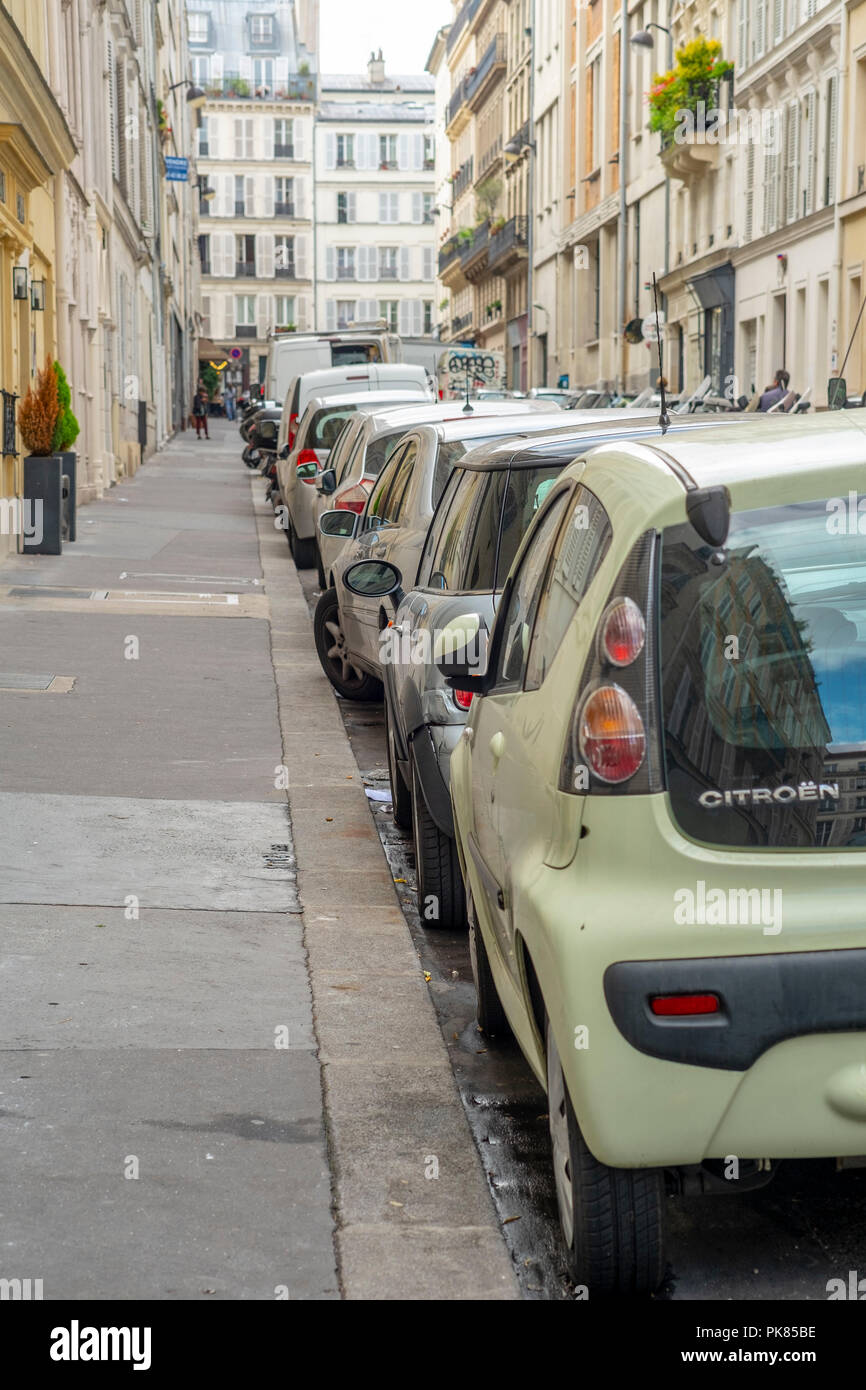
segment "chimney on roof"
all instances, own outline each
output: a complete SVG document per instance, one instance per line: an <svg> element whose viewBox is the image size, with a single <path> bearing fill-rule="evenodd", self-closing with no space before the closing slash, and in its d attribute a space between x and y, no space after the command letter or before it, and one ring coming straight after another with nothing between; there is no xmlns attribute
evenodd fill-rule
<svg viewBox="0 0 866 1390"><path fill-rule="evenodd" d="M370 58L368 64L368 72L370 84L374 86L380 86L384 85L385 79L385 66L382 49L380 48L377 55L375 52L371 52Z"/></svg>

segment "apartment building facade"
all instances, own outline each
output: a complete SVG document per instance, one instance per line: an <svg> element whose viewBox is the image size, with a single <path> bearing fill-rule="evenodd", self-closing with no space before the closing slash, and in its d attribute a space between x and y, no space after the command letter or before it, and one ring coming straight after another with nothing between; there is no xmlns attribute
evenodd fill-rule
<svg viewBox="0 0 866 1390"><path fill-rule="evenodd" d="M201 187L199 237L202 333L230 362L223 379L241 390L264 381L269 333L313 328L313 173L314 115L318 91L316 64L318 5L290 0L189 0L188 11L192 77L208 98L198 130L197 169Z"/></svg>
<svg viewBox="0 0 866 1390"><path fill-rule="evenodd" d="M329 331L383 319L390 329L406 337L433 336L437 318L435 286L436 222L435 214L436 182L434 83L432 76L388 76L381 50L370 55L366 76L322 76L315 139L316 255L316 329Z"/></svg>

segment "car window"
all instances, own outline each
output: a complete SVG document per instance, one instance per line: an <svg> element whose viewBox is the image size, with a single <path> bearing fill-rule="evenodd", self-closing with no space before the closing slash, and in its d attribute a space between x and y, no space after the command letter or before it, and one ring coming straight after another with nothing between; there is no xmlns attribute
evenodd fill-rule
<svg viewBox="0 0 866 1390"><path fill-rule="evenodd" d="M489 587L502 590L523 538L562 469L563 464L546 464L534 468L510 469L507 481L507 486L502 514L498 556L495 573Z"/></svg>
<svg viewBox="0 0 866 1390"><path fill-rule="evenodd" d="M377 477L392 455L398 444L405 434L406 430L397 430L392 433L378 438L370 442L364 458L363 473L370 477Z"/></svg>
<svg viewBox="0 0 866 1390"><path fill-rule="evenodd" d="M363 364L381 361L381 351L377 344L362 345L356 344L331 344L331 357L333 366L343 366Z"/></svg>
<svg viewBox="0 0 866 1390"><path fill-rule="evenodd" d="M383 514L386 521L397 524L403 509L418 452L417 440L410 440L401 457L393 482L386 499Z"/></svg>
<svg viewBox="0 0 866 1390"><path fill-rule="evenodd" d="M339 407L324 407L314 412L305 430L305 447L315 449L329 449L333 447L346 422L352 417L356 410L355 405L346 405Z"/></svg>
<svg viewBox="0 0 866 1390"><path fill-rule="evenodd" d="M352 476L359 451L363 446L364 432L363 425L359 418L359 422L353 433L351 441L347 443L344 456L340 465L337 480L338 485L348 478Z"/></svg>
<svg viewBox="0 0 866 1390"><path fill-rule="evenodd" d="M433 583L432 576L436 573L437 557L442 536L448 521L454 496L466 475L459 469L455 469L449 479L430 526L419 566L417 583L418 587L441 587L441 582Z"/></svg>
<svg viewBox="0 0 866 1390"><path fill-rule="evenodd" d="M551 546L568 501L568 493L564 492L549 508L527 549L516 577L502 625L497 666L494 683L497 689L516 689L522 686L529 653L530 640Z"/></svg>
<svg viewBox="0 0 866 1390"><path fill-rule="evenodd" d="M398 450L383 473L378 486L371 492L364 518L371 516L384 518L388 498L400 463L404 455L402 450Z"/></svg>
<svg viewBox="0 0 866 1390"><path fill-rule="evenodd" d="M456 461L470 449L478 448L501 437L498 433L481 438L474 438L466 442L457 440L440 442L434 467L432 490L432 500L434 508L436 507Z"/></svg>
<svg viewBox="0 0 866 1390"><path fill-rule="evenodd" d="M459 487L453 498L446 523L441 536L441 541L433 558L431 574L440 575L439 586L449 589L460 589L466 564L466 558L476 542L477 507L481 496L489 490L490 478L482 473L462 472ZM493 543L495 551L495 525Z"/></svg>
<svg viewBox="0 0 866 1390"><path fill-rule="evenodd" d="M354 419L344 422L336 441L332 448L331 457L329 461L329 466L336 469L340 466L354 433Z"/></svg>
<svg viewBox="0 0 866 1390"><path fill-rule="evenodd" d="M608 551L612 536L612 528L606 510L593 494L581 485L577 492L569 521L557 545L541 595L531 641L524 688L528 690L540 687L582 599Z"/></svg>

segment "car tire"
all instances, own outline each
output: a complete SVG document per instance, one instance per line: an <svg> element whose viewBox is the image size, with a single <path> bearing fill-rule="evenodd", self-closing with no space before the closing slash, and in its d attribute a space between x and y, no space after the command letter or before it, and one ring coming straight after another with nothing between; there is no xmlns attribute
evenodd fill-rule
<svg viewBox="0 0 866 1390"><path fill-rule="evenodd" d="M392 798L392 814L395 825L402 830L409 830L412 826L412 795L398 766L392 728L392 720L386 696L385 701L385 737L388 769Z"/></svg>
<svg viewBox="0 0 866 1390"><path fill-rule="evenodd" d="M292 553L296 567L300 570L313 568L316 563L316 545L315 538L300 539L293 530Z"/></svg>
<svg viewBox="0 0 866 1390"><path fill-rule="evenodd" d="M469 928L469 951L477 1002L476 1016L479 1027L486 1036L502 1039L509 1037L512 1032L496 989L483 936L477 921L477 916L472 898L467 894L467 916Z"/></svg>
<svg viewBox="0 0 866 1390"><path fill-rule="evenodd" d="M561 1228L575 1285L587 1288L589 1296L649 1294L658 1289L664 1274L664 1221L665 1183L662 1169L616 1169L599 1162L591 1153L578 1126L549 1022L546 1031L548 1106L555 1181Z"/></svg>
<svg viewBox="0 0 866 1390"><path fill-rule="evenodd" d="M465 929L466 923L466 898L455 841L441 832L428 811L418 771L412 760L412 822L417 878L418 912L424 927L455 930Z"/></svg>
<svg viewBox="0 0 866 1390"><path fill-rule="evenodd" d="M324 592L327 586L326 578L319 549L317 544L316 549L316 563L318 584L321 591Z"/></svg>
<svg viewBox="0 0 866 1390"><path fill-rule="evenodd" d="M383 693L381 682L351 664L347 654L341 625L336 588L331 588L322 594L317 604L314 616L314 637L317 651L323 669L334 689L345 698L360 702L369 702L381 700Z"/></svg>

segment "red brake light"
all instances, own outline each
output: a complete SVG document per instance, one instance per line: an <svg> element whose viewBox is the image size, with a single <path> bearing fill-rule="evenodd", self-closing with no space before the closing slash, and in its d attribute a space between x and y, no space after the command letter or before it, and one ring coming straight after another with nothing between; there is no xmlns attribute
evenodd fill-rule
<svg viewBox="0 0 866 1390"><path fill-rule="evenodd" d="M296 461L296 465L300 467L307 464L314 464L318 465L318 458L316 452L311 449L304 449L299 452Z"/></svg>
<svg viewBox="0 0 866 1390"><path fill-rule="evenodd" d="M629 598L620 598L610 604L602 618L599 629L599 652L601 659L619 667L628 666L637 658L644 646L646 629L643 615L635 602Z"/></svg>
<svg viewBox="0 0 866 1390"><path fill-rule="evenodd" d="M298 425L298 415L295 413L290 414L288 430L288 444L290 449L293 447Z"/></svg>
<svg viewBox="0 0 866 1390"><path fill-rule="evenodd" d="M470 708L474 697L473 693L465 690L454 690L453 693L455 702L460 709L467 710Z"/></svg>
<svg viewBox="0 0 866 1390"><path fill-rule="evenodd" d="M595 689L584 699L577 721L578 747L583 758L597 778L609 784L617 784L626 781L638 771L644 759L646 748L646 734L639 710L627 692L615 685L606 685Z"/></svg>
<svg viewBox="0 0 866 1390"><path fill-rule="evenodd" d="M714 994L656 996L649 1002L653 1015L664 1017L675 1017L714 1014L720 1012L720 1002L718 996Z"/></svg>
<svg viewBox="0 0 866 1390"><path fill-rule="evenodd" d="M347 509L361 515L366 505L368 498L368 493L360 484L356 484L335 500L335 509Z"/></svg>

